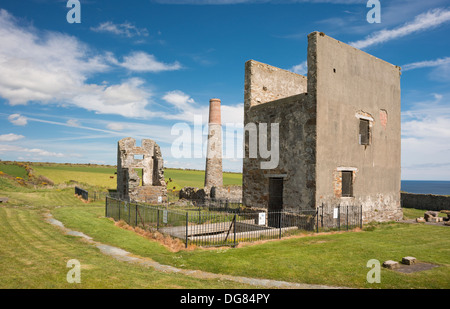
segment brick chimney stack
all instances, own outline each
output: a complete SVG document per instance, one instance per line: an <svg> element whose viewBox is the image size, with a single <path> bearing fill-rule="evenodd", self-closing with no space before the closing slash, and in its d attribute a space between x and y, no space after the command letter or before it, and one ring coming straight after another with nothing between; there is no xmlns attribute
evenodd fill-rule
<svg viewBox="0 0 450 309"><path fill-rule="evenodd" d="M207 153L205 175L205 188L209 189L213 187L223 187L222 159L222 137L221 114L221 100L215 98L210 100L209 115L208 136Z"/></svg>

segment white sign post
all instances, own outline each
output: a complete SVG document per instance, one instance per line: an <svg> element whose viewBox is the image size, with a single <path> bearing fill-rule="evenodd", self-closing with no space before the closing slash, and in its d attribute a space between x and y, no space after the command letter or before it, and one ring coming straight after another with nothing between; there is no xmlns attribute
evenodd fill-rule
<svg viewBox="0 0 450 309"><path fill-rule="evenodd" d="M338 208L334 208L333 215L333 219L337 219L339 215L339 209Z"/></svg>
<svg viewBox="0 0 450 309"><path fill-rule="evenodd" d="M168 212L167 210L163 210L163 223L167 224L168 222Z"/></svg>
<svg viewBox="0 0 450 309"><path fill-rule="evenodd" d="M266 214L265 212L261 212L260 214L259 212L258 225L265 225L266 223Z"/></svg>

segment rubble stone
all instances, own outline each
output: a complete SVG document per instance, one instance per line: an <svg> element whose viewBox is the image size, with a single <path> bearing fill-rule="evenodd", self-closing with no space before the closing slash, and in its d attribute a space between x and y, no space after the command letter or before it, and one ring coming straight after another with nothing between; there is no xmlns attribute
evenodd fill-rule
<svg viewBox="0 0 450 309"><path fill-rule="evenodd" d="M415 264L416 262L416 258L414 257L406 256L408 257L403 257L402 260L402 264L409 265Z"/></svg>
<svg viewBox="0 0 450 309"><path fill-rule="evenodd" d="M398 262L390 260L383 262L383 267L390 269L395 269L399 267L400 266Z"/></svg>

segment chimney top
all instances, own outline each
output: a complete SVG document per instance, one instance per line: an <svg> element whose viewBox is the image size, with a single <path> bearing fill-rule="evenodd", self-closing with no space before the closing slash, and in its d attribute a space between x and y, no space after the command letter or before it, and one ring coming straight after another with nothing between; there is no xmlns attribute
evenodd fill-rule
<svg viewBox="0 0 450 309"><path fill-rule="evenodd" d="M221 100L217 98L212 98L211 100L210 98L209 117L209 123L212 124L221 124Z"/></svg>

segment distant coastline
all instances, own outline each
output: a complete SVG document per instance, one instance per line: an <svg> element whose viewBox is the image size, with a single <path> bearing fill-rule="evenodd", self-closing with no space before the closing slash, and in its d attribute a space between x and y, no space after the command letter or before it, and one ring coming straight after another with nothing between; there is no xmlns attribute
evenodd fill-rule
<svg viewBox="0 0 450 309"><path fill-rule="evenodd" d="M450 181L433 181L411 180L401 180L401 191L411 193L425 194L446 195L450 195Z"/></svg>

